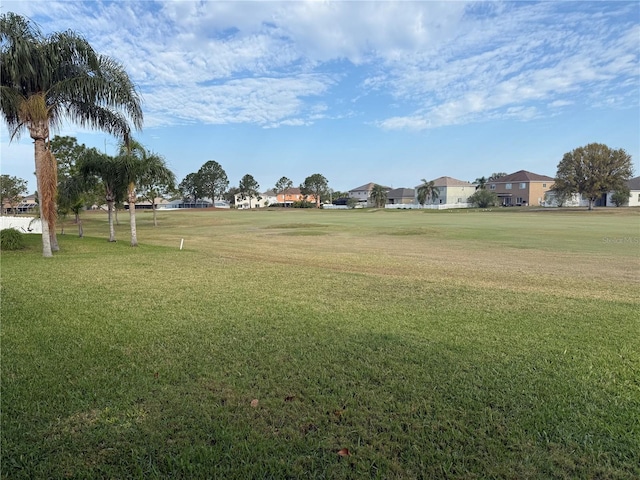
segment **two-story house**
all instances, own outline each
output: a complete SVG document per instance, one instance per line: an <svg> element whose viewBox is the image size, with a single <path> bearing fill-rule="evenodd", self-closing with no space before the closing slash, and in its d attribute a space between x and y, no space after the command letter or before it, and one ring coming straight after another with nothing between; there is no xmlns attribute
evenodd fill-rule
<svg viewBox="0 0 640 480"><path fill-rule="evenodd" d="M369 183L353 189L348 192L349 198L353 198L357 200L360 205L365 207L369 206L373 206L373 202L371 200L371 192L376 184L374 183ZM392 189L389 187L383 186L386 190L388 192Z"/></svg>
<svg viewBox="0 0 640 480"><path fill-rule="evenodd" d="M487 182L485 188L495 193L498 197L502 205L509 206L515 205L530 206L537 206L542 204L546 194L552 187L555 180L551 177L522 170L513 173Z"/></svg>
<svg viewBox="0 0 640 480"><path fill-rule="evenodd" d="M447 176L442 176L433 180L434 185L438 190L438 196L434 200L430 195L426 200L425 205L459 205L464 207L468 202L468 198L475 193L476 186L469 182L457 179ZM419 184L415 189L416 196L415 203L419 203L417 197L418 190L420 186Z"/></svg>

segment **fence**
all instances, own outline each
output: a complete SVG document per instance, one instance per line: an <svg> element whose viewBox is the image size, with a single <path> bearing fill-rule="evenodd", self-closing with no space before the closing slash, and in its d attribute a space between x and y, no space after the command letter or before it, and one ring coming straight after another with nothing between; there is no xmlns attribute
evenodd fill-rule
<svg viewBox="0 0 640 480"><path fill-rule="evenodd" d="M394 209L432 209L441 210L450 209L469 208L473 206L472 204L468 203L456 203L454 204L439 204L431 205L431 204L423 206L419 204L389 204L385 205L385 208Z"/></svg>
<svg viewBox="0 0 640 480"><path fill-rule="evenodd" d="M29 233L42 234L42 226L39 218L29 217L16 217L0 216L0 230L13 228L23 233Z"/></svg>

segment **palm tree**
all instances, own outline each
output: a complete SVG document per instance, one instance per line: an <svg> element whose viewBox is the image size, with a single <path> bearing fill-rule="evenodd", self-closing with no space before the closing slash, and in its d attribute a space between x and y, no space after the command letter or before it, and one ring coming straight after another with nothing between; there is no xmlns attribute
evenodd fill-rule
<svg viewBox="0 0 640 480"><path fill-rule="evenodd" d="M162 195L175 191L176 176L168 167L163 157L155 154L151 154L146 156L146 164L138 183L138 187L141 197L146 199L150 202L152 207L154 227L157 227L156 199Z"/></svg>
<svg viewBox="0 0 640 480"><path fill-rule="evenodd" d="M123 198L127 187L126 179L123 173L123 169L121 158L108 156L93 148L85 151L78 163L78 168L82 175L88 178L92 177L98 177L101 181L104 188L105 199L108 209L109 237L109 242L116 242L113 218L114 204Z"/></svg>
<svg viewBox="0 0 640 480"><path fill-rule="evenodd" d="M381 208L385 205L387 198L387 189L381 185L375 184L371 191L370 196L373 201L376 208Z"/></svg>
<svg viewBox="0 0 640 480"><path fill-rule="evenodd" d="M120 64L108 57L97 54L86 40L72 31L58 32L45 37L35 24L19 15L10 12L0 16L0 77L1 85L0 104L4 119L11 132L11 138L19 136L26 128L34 142L36 177L41 209L42 225L43 256L50 257L57 248L55 237L56 162L49 148L50 129L58 127L65 118L84 126L105 131L127 141L130 135L129 117L137 130L142 127L143 115L137 90Z"/></svg>
<svg viewBox="0 0 640 480"><path fill-rule="evenodd" d="M419 186L417 190L417 195L418 201L423 207L429 198L430 198L433 203L439 196L439 188L435 186L433 181L426 182L426 179L422 179L423 184Z"/></svg>
<svg viewBox="0 0 640 480"><path fill-rule="evenodd" d="M476 191L478 189L483 189L485 188L488 181L486 177L482 176L482 177L477 178L474 183L477 185L476 187Z"/></svg>
<svg viewBox="0 0 640 480"><path fill-rule="evenodd" d="M148 151L136 140L131 139L127 142L123 142L120 146L118 158L123 177L126 184L127 194L127 200L129 208L131 235L131 247L138 247L135 210L135 206L137 199L137 185L141 182L154 178L161 177L170 179L172 183L175 179L172 172L167 168L163 159L158 155Z"/></svg>

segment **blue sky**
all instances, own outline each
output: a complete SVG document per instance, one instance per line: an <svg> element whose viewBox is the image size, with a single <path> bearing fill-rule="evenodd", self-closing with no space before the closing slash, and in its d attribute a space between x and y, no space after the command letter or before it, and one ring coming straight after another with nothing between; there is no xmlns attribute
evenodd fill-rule
<svg viewBox="0 0 640 480"><path fill-rule="evenodd" d="M1 1L0 12L12 11L34 19L45 33L72 29L84 36L98 52L111 56L123 64L142 94L146 126L136 136L148 149L164 156L179 180L209 160L218 161L234 186L244 174L251 173L265 191L284 175L298 185L310 174L323 173L333 190L348 190L369 182L395 187L415 187L422 180L446 175L468 181L500 171L510 173L522 169L553 176L564 153L594 141L625 150L633 156L636 176L640 171L640 2L409 2L315 1L253 2L173 1L63 2ZM5 124L0 131L1 172L28 179L31 191L35 189L33 149L28 133L11 142ZM80 142L115 154L116 140L102 133L84 130L69 122L57 134L76 136Z"/></svg>

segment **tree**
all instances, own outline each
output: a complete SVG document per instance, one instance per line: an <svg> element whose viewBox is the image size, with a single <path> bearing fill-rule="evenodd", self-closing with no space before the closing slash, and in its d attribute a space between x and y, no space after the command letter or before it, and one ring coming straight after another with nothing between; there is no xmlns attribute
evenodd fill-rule
<svg viewBox="0 0 640 480"><path fill-rule="evenodd" d="M505 176L508 174L505 172L498 172L496 173L492 173L488 179L489 182L497 180L497 179Z"/></svg>
<svg viewBox="0 0 640 480"><path fill-rule="evenodd" d="M1 91L0 104L4 119L11 132L11 137L18 137L25 128L34 141L34 151L37 185L40 201L42 227L43 257L51 257L53 251L58 249L55 237L55 201L57 185L55 160L49 148L50 129L58 127L65 118L74 121L82 126L102 130L128 141L131 131L128 118L138 130L142 125L143 115L139 97L135 87L121 65L110 58L96 53L86 40L72 31L62 32L44 36L34 23L12 12L0 16L0 71Z"/></svg>
<svg viewBox="0 0 640 480"><path fill-rule="evenodd" d="M375 184L372 189L370 195L373 201L376 208L383 208L387 200L387 189L379 184Z"/></svg>
<svg viewBox="0 0 640 480"><path fill-rule="evenodd" d="M234 187L229 188L224 197L226 199L225 200L229 202L229 204L235 206L236 195L238 195L239 191L238 187Z"/></svg>
<svg viewBox="0 0 640 480"><path fill-rule="evenodd" d="M274 190L276 197L281 194L283 195L283 203L282 201L283 206L286 206L286 201L285 192L293 187L293 182L287 177L283 176L277 181L275 185Z"/></svg>
<svg viewBox="0 0 640 480"><path fill-rule="evenodd" d="M485 177L483 176L478 178L473 182L477 185L476 189L483 189L485 188L488 181L489 180Z"/></svg>
<svg viewBox="0 0 640 480"><path fill-rule="evenodd" d="M425 178L420 181L424 182L417 188L417 198L420 205L424 206L429 198L433 203L439 196L439 188L435 186L434 182L432 181L427 182Z"/></svg>
<svg viewBox="0 0 640 480"><path fill-rule="evenodd" d="M79 171L84 177L88 179L94 176L101 180L104 191L104 196L108 209L109 237L109 242L116 242L113 218L114 204L124 198L127 188L127 183L124 175L120 157L114 157L101 153L96 148L87 149L78 162Z"/></svg>
<svg viewBox="0 0 640 480"><path fill-rule="evenodd" d="M312 195L315 197L316 207L319 208L320 206L322 197L327 195L328 189L328 181L322 174L317 173L307 177L304 182L300 186L301 193L304 195Z"/></svg>
<svg viewBox="0 0 640 480"><path fill-rule="evenodd" d="M83 208L97 196L98 183L93 177L89 178L82 175L78 167L79 160L87 149L84 144L79 145L75 137L63 136L54 136L50 143L50 149L56 160L58 175L57 198L57 213L65 217L71 211L74 215L74 220L78 227L79 237L83 237L83 229L80 214Z"/></svg>
<svg viewBox="0 0 640 480"><path fill-rule="evenodd" d="M631 156L622 149L614 150L603 144L592 143L564 154L563 159L559 162L553 189L561 192L578 193L587 198L589 202L588 210L593 210L593 204L600 197L608 192L626 188L625 182L632 176L633 170Z"/></svg>
<svg viewBox="0 0 640 480"><path fill-rule="evenodd" d="M199 177L197 173L190 173L185 177L179 185L178 188L181 193L184 200L193 200L193 204L197 204L197 199L202 197L201 190L201 186L199 181Z"/></svg>
<svg viewBox="0 0 640 480"><path fill-rule="evenodd" d="M496 205L498 203L498 199L497 195L493 192L489 190L483 189L478 189L474 194L469 197L468 201L473 204L480 208L485 208Z"/></svg>
<svg viewBox="0 0 640 480"><path fill-rule="evenodd" d="M131 237L130 245L133 247L138 247L137 234L136 215L137 189L139 184L144 181L148 182L152 182L154 178L159 178L168 183L173 183L173 174L167 167L163 158L156 154L149 151L136 140L129 139L129 141L121 143L117 159L117 163L121 171L122 177L126 185L127 199L129 210Z"/></svg>
<svg viewBox="0 0 640 480"><path fill-rule="evenodd" d="M249 199L249 208L251 208L251 198L258 196L259 185L252 175L246 174L241 178L238 188L238 194L242 200Z"/></svg>
<svg viewBox="0 0 640 480"><path fill-rule="evenodd" d="M215 205L216 198L222 198L229 185L229 182L225 171L218 162L211 160L205 163L197 172L199 189L201 195L210 198Z"/></svg>
<svg viewBox="0 0 640 480"><path fill-rule="evenodd" d="M10 204L14 217L16 214L17 206L24 194L28 193L26 180L17 177L4 174L0 176L0 204L4 205L5 201Z"/></svg>
<svg viewBox="0 0 640 480"><path fill-rule="evenodd" d="M157 226L156 198L169 194L175 190L175 175L168 167L163 157L153 154L147 156L138 181L138 191L141 197L151 203L154 227Z"/></svg>
<svg viewBox="0 0 640 480"><path fill-rule="evenodd" d="M611 197L612 202L617 206L615 207L620 207L628 204L631 192L629 188L625 186L624 188L619 188L618 190L614 191Z"/></svg>

